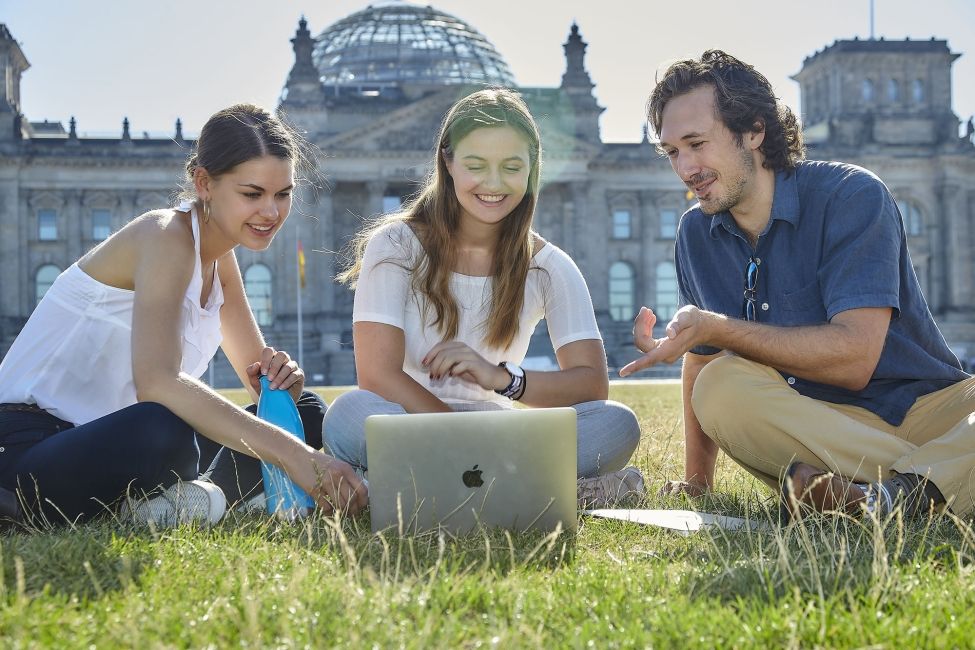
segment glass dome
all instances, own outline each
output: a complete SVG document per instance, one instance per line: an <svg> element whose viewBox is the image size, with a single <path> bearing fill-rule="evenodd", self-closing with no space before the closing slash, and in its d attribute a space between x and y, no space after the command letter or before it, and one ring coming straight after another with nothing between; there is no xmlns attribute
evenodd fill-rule
<svg viewBox="0 0 975 650"><path fill-rule="evenodd" d="M347 86L369 88L397 86L404 83L444 85L463 84L489 84L514 86L514 79L507 64L484 36L462 20L429 6L399 1L370 5L325 29L317 38L313 53L313 60L324 86Z"/></svg>

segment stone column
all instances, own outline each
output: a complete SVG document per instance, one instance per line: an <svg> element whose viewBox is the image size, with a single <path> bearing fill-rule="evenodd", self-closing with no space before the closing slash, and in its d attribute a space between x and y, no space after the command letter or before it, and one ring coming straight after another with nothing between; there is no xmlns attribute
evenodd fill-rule
<svg viewBox="0 0 975 650"><path fill-rule="evenodd" d="M315 243L320 253L316 253L316 276L319 311L316 320L316 327L319 333L318 343L324 371L331 381L354 382L354 371L342 370L342 363L335 360L343 357L342 334L351 328L351 311L348 303L350 292L347 286L336 281L335 276L344 264L347 244L341 236L340 224L336 223L336 218L332 186L321 191L318 197L316 213L317 217Z"/></svg>
<svg viewBox="0 0 975 650"><path fill-rule="evenodd" d="M137 212L137 191L120 191L116 193L117 203L117 214L113 215L112 224L113 231L118 230L138 215Z"/></svg>
<svg viewBox="0 0 975 650"><path fill-rule="evenodd" d="M317 312L321 311L324 300L323 295L328 292L330 279L325 269L328 246L323 240L322 234L323 220L321 205L321 196L327 192L323 189L317 190L305 189L297 196L288 221L288 229L287 250L293 262L289 272L297 291L297 245L300 238L305 259L305 288L302 292L302 302L303 314L306 330Z"/></svg>
<svg viewBox="0 0 975 650"><path fill-rule="evenodd" d="M567 198L567 193L563 184L553 183L546 186L539 200L539 204L545 212L544 223L540 226L536 223L536 227L541 235L565 250L569 250L566 243L566 229L569 222L568 214L571 208Z"/></svg>
<svg viewBox="0 0 975 650"><path fill-rule="evenodd" d="M593 217L589 204L589 195L590 183L581 181L572 181L569 185L571 201L571 210L566 210L564 230L566 249L586 276L587 254L586 247L580 244L585 240L585 229L587 222Z"/></svg>
<svg viewBox="0 0 975 650"><path fill-rule="evenodd" d="M62 222L65 227L64 238L67 244L67 255L70 260L65 264L70 265L73 261L80 258L83 253L84 223L82 208L82 192L78 190L69 190L63 193L64 201L64 218Z"/></svg>
<svg viewBox="0 0 975 650"><path fill-rule="evenodd" d="M17 315L26 317L30 314L33 307L33 302L32 298L34 289L32 271L30 260L30 243L36 239L36 208L31 191L25 191L21 195L18 207L21 225L17 235L16 269L13 276L4 275L5 279L16 278L17 284L17 294L14 302Z"/></svg>
<svg viewBox="0 0 975 650"><path fill-rule="evenodd" d="M309 240L315 242L315 248L323 253L314 253L316 260L315 280L320 288L318 292L319 298L317 303L319 310L330 311L335 303L335 292L341 289L334 283L334 276L338 272L341 261L341 242L336 241L335 233L334 210L332 195L329 189L322 189L319 194L316 212L317 219L315 223L314 238ZM310 254L306 248L306 257Z"/></svg>
<svg viewBox="0 0 975 650"><path fill-rule="evenodd" d="M22 201L16 176L4 174L0 181L0 211L5 217L0 220L0 276L3 280L0 284L0 318L21 316L19 308L19 295L25 285L25 270L19 263L22 233L26 228L29 221L26 212L21 208ZM0 347L0 355L6 352ZM15 167L9 171L16 171Z"/></svg>
<svg viewBox="0 0 975 650"><path fill-rule="evenodd" d="M659 210L658 204L660 192L645 190L638 193L639 203L640 239L639 268L637 272L637 300L639 304L650 305L656 299L652 291L654 279L656 261L656 234L658 230Z"/></svg>
<svg viewBox="0 0 975 650"><path fill-rule="evenodd" d="M339 253L345 250L351 240L381 209L382 194L385 190L385 182L375 181L358 185L338 183L332 186L327 205L330 214L327 239L330 253L329 270L337 269L340 265ZM347 329L351 328L352 292L343 286L333 284L329 293L327 310L338 318L342 327ZM366 190L365 197L359 187Z"/></svg>
<svg viewBox="0 0 975 650"><path fill-rule="evenodd" d="M952 288L953 284L951 262L951 243L954 236L951 215L951 197L960 190L956 185L944 183L938 186L936 193L938 200L938 213L935 218L938 225L938 231L933 243L933 259L931 284L933 301L932 311L938 314L942 314L949 310L952 305Z"/></svg>
<svg viewBox="0 0 975 650"><path fill-rule="evenodd" d="M971 217L968 213L968 195L958 186L946 187L945 200L946 218L952 225L948 249L948 274L950 280L948 309L952 311L970 311L975 304L975 268L973 268L972 255L975 244L973 240Z"/></svg>
<svg viewBox="0 0 975 650"><path fill-rule="evenodd" d="M372 180L365 183L368 196L366 214L362 215L368 218L374 217L382 213L383 199L388 183L384 180Z"/></svg>
<svg viewBox="0 0 975 650"><path fill-rule="evenodd" d="M975 257L972 253L975 248L975 188L967 192L966 200L963 206L962 218L968 223L967 237L960 245L967 267L965 274L962 304L967 305L970 309L975 310Z"/></svg>

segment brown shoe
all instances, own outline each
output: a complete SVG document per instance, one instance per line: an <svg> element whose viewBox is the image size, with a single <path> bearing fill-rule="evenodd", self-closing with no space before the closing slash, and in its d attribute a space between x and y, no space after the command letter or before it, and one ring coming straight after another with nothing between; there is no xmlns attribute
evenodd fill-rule
<svg viewBox="0 0 975 650"><path fill-rule="evenodd" d="M780 517L783 523L788 523L789 519L802 517L803 511L828 512L840 512L848 514L859 514L866 501L866 494L860 486L833 473L802 462L794 462L787 468L781 488Z"/></svg>

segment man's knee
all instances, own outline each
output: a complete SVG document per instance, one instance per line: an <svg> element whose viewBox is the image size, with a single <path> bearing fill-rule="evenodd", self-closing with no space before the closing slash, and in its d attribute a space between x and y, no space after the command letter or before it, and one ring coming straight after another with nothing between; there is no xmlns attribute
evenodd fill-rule
<svg viewBox="0 0 975 650"><path fill-rule="evenodd" d="M746 380L746 376L762 372L765 367L737 356L728 355L715 359L703 367L697 377L692 391L691 404L695 414L705 433L711 436L719 423L726 423L730 420L749 416L752 412L752 401L758 396L751 382Z"/></svg>

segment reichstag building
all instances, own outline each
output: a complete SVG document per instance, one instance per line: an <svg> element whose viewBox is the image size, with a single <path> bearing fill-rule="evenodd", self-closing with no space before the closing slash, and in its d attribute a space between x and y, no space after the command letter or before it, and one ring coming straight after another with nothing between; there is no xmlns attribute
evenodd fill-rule
<svg viewBox="0 0 975 650"><path fill-rule="evenodd" d="M313 35L302 18L291 42L295 59L291 72L283 71L284 87L278 108L326 154L319 163L328 183L323 191L298 197L294 212L268 252L259 254L237 249L248 296L269 343L301 356L313 383L350 384L355 382L351 329L352 293L332 280L343 259L337 254L366 218L397 208L428 172L434 138L447 107L476 86L515 83L504 57L474 27L433 7L397 3L365 8ZM931 309L956 353L968 362L975 356L975 157L971 119L963 131L951 108L951 65L958 57L943 40L879 40L839 40L796 64L810 158L849 161L875 171L893 191L904 219L914 265ZM678 305L672 249L679 217L689 206L684 187L650 143L605 143L597 125L601 113L585 63L586 44L577 25L572 25L564 45L565 71L558 86L519 88L542 127L545 165L535 229L573 256L589 284L612 370L636 357L630 343L631 320L640 304L651 305L666 320ZM66 124L21 114L20 79L31 65L7 26L0 24L0 352L4 353L47 288L76 258L139 213L168 204L192 141L184 138L178 122L170 138L135 137L124 122L118 138L79 138L73 118ZM527 366L544 368L555 359L544 330L534 337ZM219 386L237 382L226 361L218 356L209 378ZM296 252L299 240L305 252L305 287L299 283Z"/></svg>

